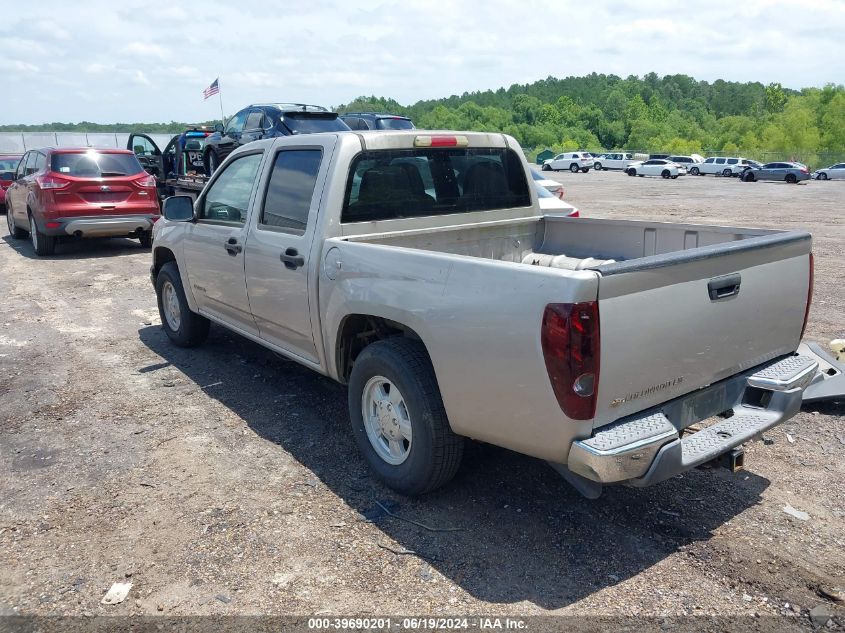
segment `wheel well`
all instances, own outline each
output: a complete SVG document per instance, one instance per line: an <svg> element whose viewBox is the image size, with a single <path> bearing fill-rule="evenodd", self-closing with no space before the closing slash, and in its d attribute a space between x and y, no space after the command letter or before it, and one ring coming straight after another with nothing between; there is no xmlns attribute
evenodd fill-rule
<svg viewBox="0 0 845 633"><path fill-rule="evenodd" d="M354 314L346 317L340 326L336 344L336 359L339 379L344 383L348 381L354 361L363 349L372 343L389 338L400 337L422 340L420 336L411 328L395 321L381 317L361 314Z"/></svg>
<svg viewBox="0 0 845 633"><path fill-rule="evenodd" d="M176 261L175 255L173 253L170 249L164 247L160 247L155 249L153 256L153 273L155 277L166 262Z"/></svg>

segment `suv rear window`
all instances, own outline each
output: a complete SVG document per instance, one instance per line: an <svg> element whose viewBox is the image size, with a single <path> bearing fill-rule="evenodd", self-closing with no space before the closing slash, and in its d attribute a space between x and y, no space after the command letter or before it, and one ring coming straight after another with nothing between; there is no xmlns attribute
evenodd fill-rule
<svg viewBox="0 0 845 633"><path fill-rule="evenodd" d="M71 176L96 178L109 177L117 177L140 174L143 170L135 155L128 153L110 153L90 151L77 153L57 153L52 155L51 162L51 171Z"/></svg>
<svg viewBox="0 0 845 633"><path fill-rule="evenodd" d="M323 113L292 112L288 113L284 113L281 119L283 125L294 135L324 132L343 131L348 131L350 128L334 113L321 114Z"/></svg>
<svg viewBox="0 0 845 633"><path fill-rule="evenodd" d="M360 153L353 162L347 186L341 221L347 223L500 209L530 206L531 200L522 160L510 149L420 149L410 150L376 151Z"/></svg>
<svg viewBox="0 0 845 633"><path fill-rule="evenodd" d="M413 123L408 119L389 117L375 119L377 129L388 130L407 130L414 129Z"/></svg>

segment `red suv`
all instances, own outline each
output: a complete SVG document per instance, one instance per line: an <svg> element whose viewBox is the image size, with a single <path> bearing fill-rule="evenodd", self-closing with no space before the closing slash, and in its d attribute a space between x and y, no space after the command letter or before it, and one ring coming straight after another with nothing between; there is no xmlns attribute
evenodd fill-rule
<svg viewBox="0 0 845 633"><path fill-rule="evenodd" d="M4 154L0 153L0 209L5 209L5 195L6 189L10 186L21 157L21 154Z"/></svg>
<svg viewBox="0 0 845 633"><path fill-rule="evenodd" d="M155 178L143 170L135 155L129 150L81 148L44 148L26 152L16 169L13 182L6 192L7 222L12 237L21 239L29 235L37 255L52 255L57 240L63 237L137 237L145 248L152 244L152 226L160 217Z"/></svg>

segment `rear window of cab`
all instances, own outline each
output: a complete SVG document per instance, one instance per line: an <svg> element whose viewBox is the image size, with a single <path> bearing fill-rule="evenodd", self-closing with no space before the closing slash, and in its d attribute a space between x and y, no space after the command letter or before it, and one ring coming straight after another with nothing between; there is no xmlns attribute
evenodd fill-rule
<svg viewBox="0 0 845 633"><path fill-rule="evenodd" d="M522 159L513 150L496 148L468 149L417 148L410 150L373 151L360 153L353 161L347 185L341 221L346 223L482 211L531 206L531 199Z"/></svg>
<svg viewBox="0 0 845 633"><path fill-rule="evenodd" d="M128 153L119 153L88 151L89 152L66 153L53 153L51 159L51 171L70 176L79 177L100 178L130 176L141 173L143 169L134 154Z"/></svg>

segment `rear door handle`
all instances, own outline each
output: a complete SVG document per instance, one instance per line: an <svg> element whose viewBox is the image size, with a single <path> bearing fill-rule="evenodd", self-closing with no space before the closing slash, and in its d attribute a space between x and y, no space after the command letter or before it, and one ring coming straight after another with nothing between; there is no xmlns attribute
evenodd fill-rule
<svg viewBox="0 0 845 633"><path fill-rule="evenodd" d="M242 252L242 246L238 243L236 238L230 238L224 244L225 249L227 250L230 255L235 256Z"/></svg>
<svg viewBox="0 0 845 633"><path fill-rule="evenodd" d="M740 290L741 282L741 273L735 273L729 275L713 278L708 283L708 293L711 301L715 301L724 299L738 295Z"/></svg>
<svg viewBox="0 0 845 633"><path fill-rule="evenodd" d="M305 261L303 256L299 255L297 250L294 248L288 248L284 253L280 255L280 259L284 264L287 269L294 270L304 265Z"/></svg>

